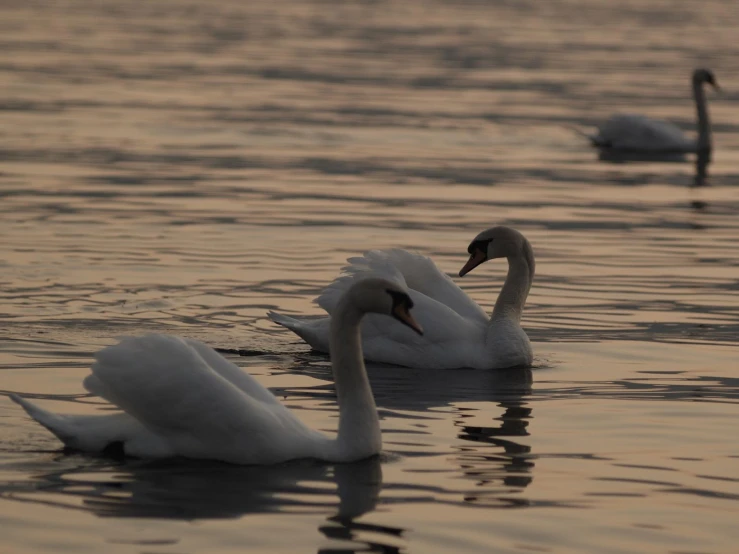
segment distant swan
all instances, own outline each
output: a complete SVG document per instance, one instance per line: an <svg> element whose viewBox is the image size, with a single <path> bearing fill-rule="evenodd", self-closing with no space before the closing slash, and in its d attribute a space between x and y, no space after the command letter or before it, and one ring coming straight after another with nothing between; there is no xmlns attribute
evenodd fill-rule
<svg viewBox="0 0 739 554"><path fill-rule="evenodd" d="M676 125L665 121L650 119L642 115L622 114L615 115L598 128L598 135L586 135L596 147L603 149L650 152L655 153L708 151L712 148L710 124L703 83L707 83L718 90L718 86L712 71L705 69L696 69L692 76L692 86L697 112L698 135L697 140L686 137Z"/></svg>
<svg viewBox="0 0 739 554"><path fill-rule="evenodd" d="M408 311L414 304L403 287L383 279L366 279L349 288L338 301L330 331L333 371L339 409L338 435L335 440L307 427L269 391L248 374L201 342L165 335L151 335L124 339L118 344L98 351L91 373L83 382L86 388L124 411L110 415L57 415L42 409L16 395L10 395L34 419L47 428L68 446L81 451L114 453L146 458L181 457L209 459L241 464L271 464L299 458L314 458L334 462L349 462L375 455L381 450L381 435L376 407L363 362L359 329L360 321L365 313L391 315L418 333L422 331Z"/></svg>
<svg viewBox="0 0 739 554"><path fill-rule="evenodd" d="M315 318L293 317L273 312L267 314L272 320L296 333L314 349L325 352L329 351L329 321L336 316L337 299L352 283L369 275L380 276L407 287L415 306L414 314L425 330L421 338L394 322L370 315L362 322L362 336L365 359L410 367L434 369L470 368L491 369L532 365L533 355L529 339L520 325L520 319L534 276L535 266L533 250L529 242L520 232L500 225L480 233L468 247L470 258L458 275L463 276L481 263L494 258L508 258L509 270L491 317L427 257L399 249L369 251L361 257L350 258L348 267L343 268L346 275L339 277L326 288L316 301L331 317Z"/></svg>

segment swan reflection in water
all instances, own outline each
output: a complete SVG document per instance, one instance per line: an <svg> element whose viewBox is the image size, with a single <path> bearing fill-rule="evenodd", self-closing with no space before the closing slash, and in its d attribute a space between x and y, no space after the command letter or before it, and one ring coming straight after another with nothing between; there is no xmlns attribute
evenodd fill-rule
<svg viewBox="0 0 739 554"><path fill-rule="evenodd" d="M474 493L467 489L445 492L460 495L463 502L479 505L512 506L527 505L526 500L515 497L533 481L534 458L531 447L515 439L529 436L529 424L533 417L533 411L528 400L532 391L533 374L531 369L491 370L425 370L373 364L368 366L368 373L378 408L385 416L386 421L391 420L394 411L407 412L427 413L428 409L451 406L458 412L452 419L462 443L455 442L456 454L453 458L464 478L475 482ZM315 355L307 355L293 368L318 379L329 380L328 367ZM489 414L491 425L471 424L473 416L477 422ZM311 394L316 395L321 387L313 387ZM327 384L325 392L328 397L331 393Z"/></svg>
<svg viewBox="0 0 739 554"><path fill-rule="evenodd" d="M275 466L240 466L221 463L174 460L150 462L130 460L119 462L74 455L65 455L47 463L58 469L41 473L28 480L14 480L0 483L0 495L7 499L86 511L101 517L130 518L153 518L188 521L197 520L239 518L249 514L279 513L322 514L331 513L330 517L320 523L319 529L328 539L338 538L356 542L356 551L396 552L398 539L404 533L403 529L356 522L356 518L375 509L382 485L381 459L377 456L358 462L343 464L325 464L308 460L292 462ZM365 542L357 533L369 529L373 543ZM383 535L388 536L388 545L379 544Z"/></svg>
<svg viewBox="0 0 739 554"><path fill-rule="evenodd" d="M533 481L534 456L531 451L531 447L515 439L529 436L529 423L533 417L532 410L525 398L531 394L532 374L530 370L524 371L506 372L500 375L496 396L496 407L503 410L502 414L491 417L492 425L484 426L467 424L467 420L473 417L479 420L481 411L477 408L459 407L459 414L454 423L458 430L458 438L466 442L459 445L456 460L465 478L475 482L475 491L466 493L463 500L467 503L503 506L525 506L530 502L516 496Z"/></svg>
<svg viewBox="0 0 739 554"><path fill-rule="evenodd" d="M699 152L695 161L695 174L692 186L693 189L699 189L708 183L708 166L711 161L711 150ZM691 202L691 207L696 210L701 211L707 208L708 206L707 202L699 199L693 199Z"/></svg>
<svg viewBox="0 0 739 554"><path fill-rule="evenodd" d="M599 160L611 163L629 163L650 162L681 163L687 161L683 153L657 153L630 151L621 151L603 150L599 152ZM693 179L690 185L691 189L697 191L709 184L708 179L709 178L708 169L712 159L712 152L710 149L697 152L694 162L695 169ZM705 201L698 199L693 199L690 203L691 208L698 210L703 210L709 206Z"/></svg>

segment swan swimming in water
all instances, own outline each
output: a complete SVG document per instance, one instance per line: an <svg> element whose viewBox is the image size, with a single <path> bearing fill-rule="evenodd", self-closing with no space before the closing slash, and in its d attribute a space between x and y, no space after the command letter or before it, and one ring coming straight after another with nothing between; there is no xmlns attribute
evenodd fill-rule
<svg viewBox="0 0 739 554"><path fill-rule="evenodd" d="M333 462L351 462L378 454L381 448L381 434L376 407L363 362L359 325L365 313L391 316L420 335L421 329L409 312L413 304L405 288L386 280L374 278L361 281L352 286L338 299L330 330L332 365L339 408L338 436L334 439L307 427L268 390L247 373L201 342L167 335L151 335L129 338L96 353L91 374L83 381L86 389L119 407L123 412L110 415L58 415L42 409L16 395L10 395L30 416L52 432L67 446L79 450L147 458L182 457L217 460L240 464L271 464L299 458L313 458Z"/></svg>
<svg viewBox="0 0 739 554"><path fill-rule="evenodd" d="M697 139L685 137L680 129L675 125L666 121L654 120L641 115L627 114L616 114L598 128L598 135L586 135L594 146L602 149L657 153L678 153L710 151L712 146L710 125L703 83L711 85L714 89L720 90L712 72L707 69L696 69L692 75L692 87L697 113L698 135Z"/></svg>
<svg viewBox="0 0 739 554"><path fill-rule="evenodd" d="M417 368L438 369L470 368L489 369L531 366L533 356L530 341L519 323L534 276L535 266L533 250L529 242L520 232L506 226L498 226L480 233L468 246L470 258L458 275L463 276L485 261L497 258L507 258L509 267L507 277L498 297L491 317L427 257L399 249L369 251L361 257L350 258L342 276L331 283L315 301L328 313L329 317L317 318L293 317L273 312L268 313L269 318L294 332L316 350L326 352L330 351L329 338L330 322L336 314L337 299L353 283L367 276L380 276L407 287L414 304L414 314L424 329L424 337L418 337L396 322L370 315L361 323L364 355L367 360Z"/></svg>

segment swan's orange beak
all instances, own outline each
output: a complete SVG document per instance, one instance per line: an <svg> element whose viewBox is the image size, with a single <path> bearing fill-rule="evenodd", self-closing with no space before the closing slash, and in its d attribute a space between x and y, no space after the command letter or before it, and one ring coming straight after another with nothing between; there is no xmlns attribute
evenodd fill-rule
<svg viewBox="0 0 739 554"><path fill-rule="evenodd" d="M420 335L423 335L423 330L419 323L416 321L405 306L401 304L399 304L393 308L393 316L404 324L412 329Z"/></svg>
<svg viewBox="0 0 739 554"><path fill-rule="evenodd" d="M479 265L485 261L486 261L487 257L485 253L479 250L475 250L472 254L467 262L459 272L459 276L462 277Z"/></svg>

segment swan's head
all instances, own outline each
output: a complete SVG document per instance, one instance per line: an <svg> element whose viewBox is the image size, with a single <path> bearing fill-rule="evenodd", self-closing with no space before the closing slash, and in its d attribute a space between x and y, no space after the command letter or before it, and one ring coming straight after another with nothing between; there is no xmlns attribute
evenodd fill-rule
<svg viewBox="0 0 739 554"><path fill-rule="evenodd" d="M358 309L365 313L377 313L391 316L421 335L423 334L422 328L410 313L413 303L406 289L397 284L382 278L367 278L359 281L350 288L347 294Z"/></svg>
<svg viewBox="0 0 739 554"><path fill-rule="evenodd" d="M714 75L713 72L707 69L700 68L693 71L693 82L706 83L712 86L715 90L720 90Z"/></svg>
<svg viewBox="0 0 739 554"><path fill-rule="evenodd" d="M523 251L528 241L521 233L509 227L503 226L497 226L482 232L471 242L467 250L471 257L460 271L458 276L462 277L479 265L489 260L499 258L508 258L520 255Z"/></svg>

